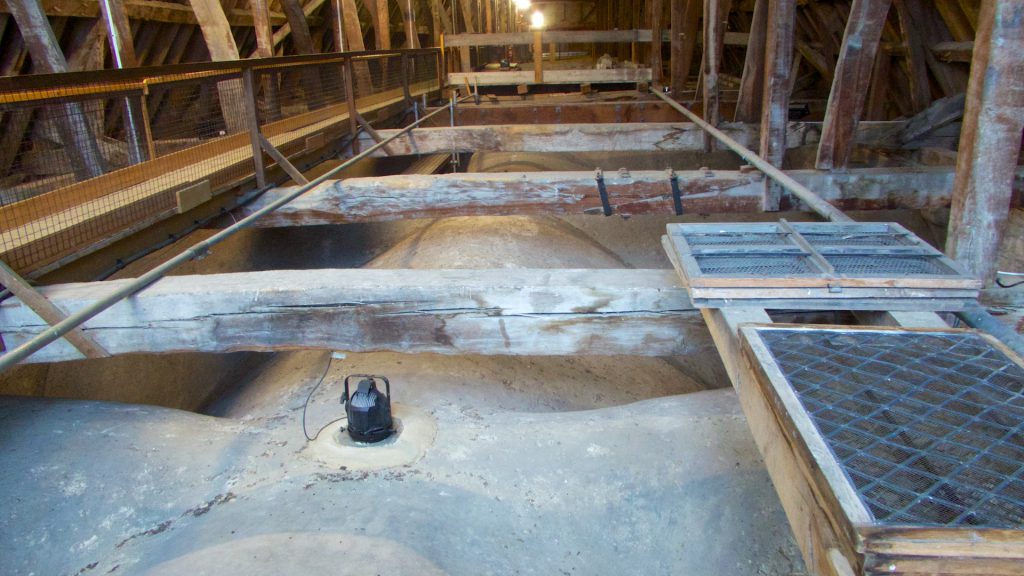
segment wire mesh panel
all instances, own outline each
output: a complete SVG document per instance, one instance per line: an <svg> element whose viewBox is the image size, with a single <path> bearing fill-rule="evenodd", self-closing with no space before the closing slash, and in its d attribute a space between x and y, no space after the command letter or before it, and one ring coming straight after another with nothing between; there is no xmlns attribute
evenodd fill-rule
<svg viewBox="0 0 1024 576"><path fill-rule="evenodd" d="M776 486L799 536L807 521L859 571L868 574L1020 574L1024 563L1024 361L992 338L972 331L833 326L748 325L739 328L745 370L737 389Z"/></svg>
<svg viewBox="0 0 1024 576"><path fill-rule="evenodd" d="M976 296L980 283L957 264L899 225L890 223L780 223L764 224L669 224L666 247L695 304L700 307L757 306L768 308L844 309L914 309L957 310Z"/></svg>
<svg viewBox="0 0 1024 576"><path fill-rule="evenodd" d="M250 181L259 169L253 155L256 130L286 156L323 149L350 129L345 70L349 55L335 54L52 75L0 78L0 258L21 273L38 273L182 211L219 193ZM359 110L376 110L438 88L436 79L421 87L409 82L432 68L436 73L436 49L360 54L363 88Z"/></svg>
<svg viewBox="0 0 1024 576"><path fill-rule="evenodd" d="M1024 369L978 334L969 332L932 332L805 330L768 329L758 332L772 357L876 521L887 523L1024 529Z"/></svg>

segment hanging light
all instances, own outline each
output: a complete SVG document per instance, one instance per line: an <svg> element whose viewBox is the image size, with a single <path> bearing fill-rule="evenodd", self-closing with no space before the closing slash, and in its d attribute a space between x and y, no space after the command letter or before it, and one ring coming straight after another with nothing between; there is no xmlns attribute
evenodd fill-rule
<svg viewBox="0 0 1024 576"><path fill-rule="evenodd" d="M515 5L518 10L525 11L529 9L531 5L531 0L514 0Z"/></svg>
<svg viewBox="0 0 1024 576"><path fill-rule="evenodd" d="M531 26L536 29L540 29L544 27L545 21L544 14L538 10L532 13L531 18Z"/></svg>

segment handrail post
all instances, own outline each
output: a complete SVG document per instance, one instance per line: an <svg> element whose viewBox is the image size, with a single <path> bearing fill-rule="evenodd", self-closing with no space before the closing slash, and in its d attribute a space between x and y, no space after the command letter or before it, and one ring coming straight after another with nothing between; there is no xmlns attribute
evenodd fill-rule
<svg viewBox="0 0 1024 576"><path fill-rule="evenodd" d="M351 146L353 154L358 154L360 150L360 146L358 138L359 127L357 118L358 112L353 84L353 68L351 58L346 57L343 63L343 71L344 85L349 117L350 133L352 137Z"/></svg>
<svg viewBox="0 0 1024 576"><path fill-rule="evenodd" d="M258 187L266 187L266 175L262 148L260 144L260 130L257 109L255 85L253 67L245 66L242 70L243 95L251 145L253 155L254 169Z"/></svg>

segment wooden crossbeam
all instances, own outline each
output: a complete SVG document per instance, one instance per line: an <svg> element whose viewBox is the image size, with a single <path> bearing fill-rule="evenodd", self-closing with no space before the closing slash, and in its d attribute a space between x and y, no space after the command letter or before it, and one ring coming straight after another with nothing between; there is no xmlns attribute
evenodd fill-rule
<svg viewBox="0 0 1024 576"><path fill-rule="evenodd" d="M50 326L56 325L66 318L65 314L47 298L38 292L5 263L0 260L0 283L19 299L23 305L29 309ZM69 332L65 336L66 341L78 351L87 358L95 358L108 357L109 353L78 327Z"/></svg>
<svg viewBox="0 0 1024 576"><path fill-rule="evenodd" d="M317 348L348 351L390 351L502 355L626 355L665 356L705 353L711 348L702 320L671 270L392 270L348 269L344 270L280 271L166 277L129 300L120 302L89 322L88 332L112 354L196 351L217 352ZM21 302L11 299L0 304L0 332L9 346L17 346L48 326ZM59 306L79 308L106 294L124 281L46 286L41 293ZM31 362L50 362L81 358L69 344L58 341L31 357Z"/></svg>
<svg viewBox="0 0 1024 576"><path fill-rule="evenodd" d="M547 70L543 76L543 84L624 83L647 82L651 81L651 72L649 68L619 68L615 69L569 69ZM536 79L534 71L505 71L461 72L448 74L449 85L461 85L467 82L480 86L506 86L528 84L540 84Z"/></svg>
<svg viewBox="0 0 1024 576"><path fill-rule="evenodd" d="M703 150L704 130L689 122L667 123L634 123L604 124L506 125L440 127L418 129L411 135L398 138L390 144L391 150L396 155L431 153L502 151L511 152L538 152L631 151L660 150L664 151ZM862 122L858 127L855 138L860 144L886 143L890 140L893 132L903 126L903 122ZM818 143L822 124L810 122L789 122L787 126L787 147L793 147ZM755 124L721 124L720 129L746 147L757 147L759 129ZM395 134L396 130L378 130L379 134L385 138ZM367 135L362 143L373 144ZM381 150L376 156L385 156Z"/></svg>
<svg viewBox="0 0 1024 576"><path fill-rule="evenodd" d="M467 173L432 175L403 175L328 181L256 222L264 227L331 224L454 216L526 214L603 214L594 172L536 172L532 173ZM954 177L952 168L924 168L920 169L863 169L837 175L811 170L787 172L790 176L838 207L849 209L896 208L917 209L949 203ZM684 213L717 213L760 212L763 184L760 174L732 171L676 172ZM675 212L668 171L634 171L625 176L609 171L604 174L604 183L614 214L629 215ZM288 193L289 188L272 189L243 209L248 215ZM787 195L782 206L788 209L799 208Z"/></svg>

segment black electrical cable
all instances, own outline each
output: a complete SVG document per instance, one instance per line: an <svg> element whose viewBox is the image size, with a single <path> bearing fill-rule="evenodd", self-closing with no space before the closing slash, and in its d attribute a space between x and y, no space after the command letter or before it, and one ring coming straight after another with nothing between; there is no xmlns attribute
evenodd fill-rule
<svg viewBox="0 0 1024 576"><path fill-rule="evenodd" d="M317 431L316 435L312 437L308 434L306 423L306 417L308 405L313 395L318 389L324 381L333 363L333 355L329 360L319 380L308 395L303 406L302 425L304 435L308 441L315 441L318 437L323 428Z"/></svg>
<svg viewBox="0 0 1024 576"><path fill-rule="evenodd" d="M1008 284L1004 284L1002 280L997 277L996 282L997 285L1003 288L1012 288L1022 284L1024 284L1024 280L1022 280Z"/></svg>

